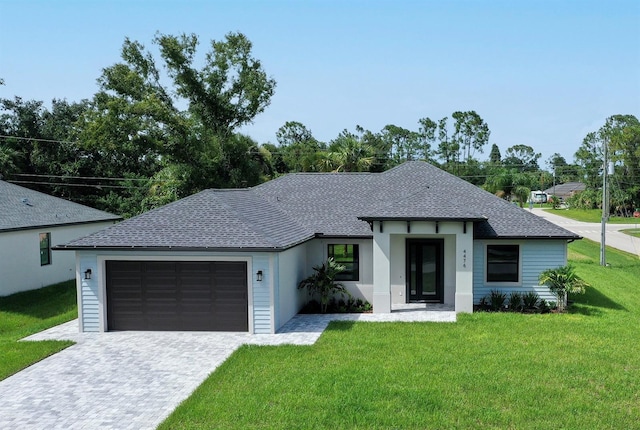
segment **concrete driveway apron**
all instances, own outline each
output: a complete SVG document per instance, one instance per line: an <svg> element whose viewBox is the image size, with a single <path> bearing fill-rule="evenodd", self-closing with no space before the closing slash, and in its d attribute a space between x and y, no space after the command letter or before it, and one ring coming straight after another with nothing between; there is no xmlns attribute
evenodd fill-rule
<svg viewBox="0 0 640 430"><path fill-rule="evenodd" d="M78 320L69 322L29 337L25 340L72 339L76 344L35 364L0 382L0 429L154 429L221 364L242 344L276 345L281 344L309 345L314 343L332 320L391 321L455 321L455 314L451 309L437 308L428 311L423 304L421 309L407 308L388 314L297 315L275 335L251 335L246 333L198 332L132 332L78 333Z"/></svg>

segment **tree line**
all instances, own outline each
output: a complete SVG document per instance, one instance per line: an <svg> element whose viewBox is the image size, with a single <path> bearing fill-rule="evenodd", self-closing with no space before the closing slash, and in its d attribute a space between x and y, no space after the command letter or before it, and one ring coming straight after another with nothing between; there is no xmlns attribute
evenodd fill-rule
<svg viewBox="0 0 640 430"><path fill-rule="evenodd" d="M505 198L525 203L531 190L549 188L555 179L559 183L581 179L597 194L597 178L601 176L602 144L606 139L619 176L620 201L630 205L639 204L640 191L637 184L640 154L638 122L634 116L615 116L608 119L602 129L587 136L571 165L559 153L552 156L543 170L539 164L540 154L527 145L513 145L502 155L496 143L490 144L490 128L476 111L457 111L442 119L420 118L413 131L390 123L377 132L356 126L353 131L345 129L329 142L319 141L305 125L296 121L287 122L275 132L276 143L260 143L237 131L269 107L277 82L265 72L260 61L253 56L251 42L242 33L228 33L223 40L210 42L201 67L195 65L200 42L196 34L175 36L158 33L153 40L155 54L139 42L125 39L121 52L121 61L104 69L98 79L99 90L91 99L78 102L54 99L48 109L43 102L0 98L0 175L7 180L128 217L208 188L234 188L252 186L290 172L381 172L408 160L425 160ZM490 145L488 158L478 159Z"/></svg>

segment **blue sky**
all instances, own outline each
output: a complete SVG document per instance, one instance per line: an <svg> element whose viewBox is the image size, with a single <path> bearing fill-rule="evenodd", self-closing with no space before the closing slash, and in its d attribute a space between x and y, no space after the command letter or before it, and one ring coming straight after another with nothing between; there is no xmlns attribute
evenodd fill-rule
<svg viewBox="0 0 640 430"><path fill-rule="evenodd" d="M55 97L75 101L92 96L97 90L96 80L104 67L117 63L125 36L149 46L156 31L169 34L194 33L200 37L203 55L211 39L220 40L231 30L245 33L254 44L254 54L277 83L275 95L266 111L242 131L262 143L275 141L275 131L288 120L301 121L321 140L329 141L345 128L354 131L356 124L377 132L390 123L417 131L419 118L428 117L437 120L458 110L475 110L485 119L491 131L490 143L497 143L503 153L514 144L526 144L543 153L541 167L551 154L558 151L570 162L587 132L597 130L612 114L632 114L640 117L640 0L578 1L406 1L263 0L207 1L130 0L124 1L58 0L54 1L0 0L0 77L5 80L0 96L49 101ZM488 158L489 146L479 158Z"/></svg>

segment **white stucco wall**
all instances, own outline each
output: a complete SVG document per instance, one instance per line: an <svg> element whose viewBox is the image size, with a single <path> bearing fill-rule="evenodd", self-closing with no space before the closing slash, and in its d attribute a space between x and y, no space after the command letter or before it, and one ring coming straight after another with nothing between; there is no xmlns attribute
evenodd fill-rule
<svg viewBox="0 0 640 430"><path fill-rule="evenodd" d="M547 269L567 265L567 242L563 240L529 240L475 241L474 246L474 269L473 273L474 295L474 304L478 303L482 297L488 296L493 289L507 293L507 295L513 291L522 292L534 291L542 298L549 301L557 301L556 297L549 291L548 287L539 285L538 277L541 272ZM516 283L486 283L486 244L514 244L520 246L520 281Z"/></svg>
<svg viewBox="0 0 640 430"><path fill-rule="evenodd" d="M40 265L39 233L51 233L51 246L59 245L92 233L110 226L113 222L95 223L4 232L0 232L0 296L8 295L13 293L35 289L75 278L75 256L73 251L51 251L51 264L43 266Z"/></svg>
<svg viewBox="0 0 640 430"><path fill-rule="evenodd" d="M467 223L466 233L462 222L447 222L441 221L437 223L429 221L411 221L409 228L406 221L384 221L380 230L380 222L376 221L373 228L374 238L374 312L389 312L393 303L407 303L406 268L406 239L442 239L444 248L443 303L454 306L457 312L472 312L473 233L473 226L471 222Z"/></svg>
<svg viewBox="0 0 640 430"><path fill-rule="evenodd" d="M275 328L277 330L299 312L306 302L308 297L306 291L297 289L297 287L301 280L308 276L309 268L307 264L307 244L305 243L278 253L274 253L275 262L278 266L278 280L274 283L276 292L277 302Z"/></svg>
<svg viewBox="0 0 640 430"><path fill-rule="evenodd" d="M313 272L312 267L320 265L328 259L328 244L359 244L359 281L341 281L353 296L373 303L373 239L361 239L321 238L307 242L307 276Z"/></svg>

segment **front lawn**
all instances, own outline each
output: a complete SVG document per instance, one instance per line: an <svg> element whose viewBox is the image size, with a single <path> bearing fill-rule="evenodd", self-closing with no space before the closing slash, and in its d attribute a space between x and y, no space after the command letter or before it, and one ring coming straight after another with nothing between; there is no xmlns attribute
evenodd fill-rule
<svg viewBox="0 0 640 430"><path fill-rule="evenodd" d="M611 267L600 267L598 244L583 240L570 244L570 257L580 275L593 285L584 296L578 296L570 313L538 315L499 313L479 313L459 316L458 323L369 323L333 322L314 346L244 346L208 378L159 428L166 429L187 428L262 429L300 428L401 429L448 428L557 428L574 429L597 428L637 428L640 413L640 341L637 334L640 323L640 265L635 257L612 249L607 252Z"/></svg>
<svg viewBox="0 0 640 430"><path fill-rule="evenodd" d="M602 215L602 210L600 209L544 209L546 212L572 219L578 221L594 223L601 223ZM610 216L608 223L617 224L640 224L640 219L632 217L624 217Z"/></svg>
<svg viewBox="0 0 640 430"><path fill-rule="evenodd" d="M75 280L62 283L36 290L18 293L4 297L0 297L0 381L36 362L69 346L72 342L62 341L17 342L22 338L70 320L77 318L77 308Z"/></svg>

